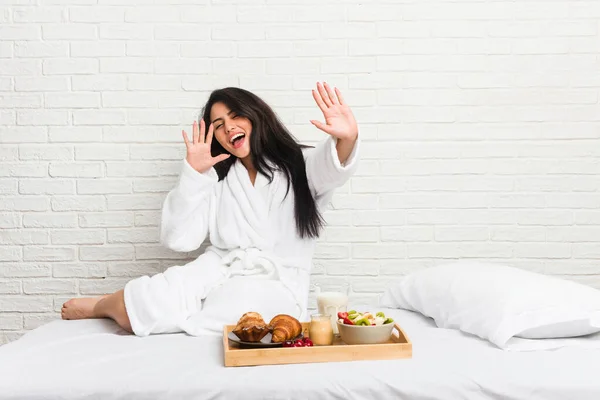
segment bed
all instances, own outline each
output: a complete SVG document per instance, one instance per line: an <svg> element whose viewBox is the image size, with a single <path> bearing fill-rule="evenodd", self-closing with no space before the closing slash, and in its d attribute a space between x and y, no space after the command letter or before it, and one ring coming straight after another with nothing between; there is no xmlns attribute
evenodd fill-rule
<svg viewBox="0 0 600 400"><path fill-rule="evenodd" d="M139 338L127 334L109 320L54 321L29 332L19 340L0 347L0 399L132 399L389 399L579 399L600 399L600 350L569 347L549 351L515 352L502 350L479 338L456 330L437 328L433 320L418 313L400 309L380 308L401 324L413 342L413 357L409 359L248 367L224 367L221 336L190 337L184 334L161 335Z"/></svg>

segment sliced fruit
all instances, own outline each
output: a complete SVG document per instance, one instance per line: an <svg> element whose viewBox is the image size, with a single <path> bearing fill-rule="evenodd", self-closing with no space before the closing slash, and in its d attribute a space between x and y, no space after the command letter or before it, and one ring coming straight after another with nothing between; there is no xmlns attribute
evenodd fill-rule
<svg viewBox="0 0 600 400"><path fill-rule="evenodd" d="M338 318L343 319L347 317L348 317L348 313L346 312L338 312Z"/></svg>

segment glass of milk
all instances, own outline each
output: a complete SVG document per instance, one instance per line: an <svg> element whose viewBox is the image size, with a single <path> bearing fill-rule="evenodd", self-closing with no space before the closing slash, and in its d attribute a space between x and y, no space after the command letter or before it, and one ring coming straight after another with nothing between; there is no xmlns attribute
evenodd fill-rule
<svg viewBox="0 0 600 400"><path fill-rule="evenodd" d="M329 314L333 331L335 335L339 335L337 326L338 312L347 312L349 289L349 284L344 282L337 283L315 283L316 298L319 314Z"/></svg>

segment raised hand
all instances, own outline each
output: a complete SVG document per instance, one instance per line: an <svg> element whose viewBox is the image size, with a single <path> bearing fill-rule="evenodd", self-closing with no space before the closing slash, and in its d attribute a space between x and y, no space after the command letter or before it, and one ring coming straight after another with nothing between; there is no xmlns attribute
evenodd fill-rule
<svg viewBox="0 0 600 400"><path fill-rule="evenodd" d="M216 164L230 157L230 154L222 154L214 158L211 153L211 145L213 138L213 124L209 125L208 135L205 135L205 123L203 119L201 119L199 128L196 120L193 124L193 139L191 143L185 131L182 130L182 134L187 150L186 160L194 170L202 173L208 170Z"/></svg>
<svg viewBox="0 0 600 400"><path fill-rule="evenodd" d="M354 141L358 135L358 126L350 107L346 104L339 90L336 87L334 92L326 82L324 85L317 83L317 90L312 90L313 97L323 113L325 119L325 123L314 120L309 121L315 126L326 133L341 140L349 140Z"/></svg>

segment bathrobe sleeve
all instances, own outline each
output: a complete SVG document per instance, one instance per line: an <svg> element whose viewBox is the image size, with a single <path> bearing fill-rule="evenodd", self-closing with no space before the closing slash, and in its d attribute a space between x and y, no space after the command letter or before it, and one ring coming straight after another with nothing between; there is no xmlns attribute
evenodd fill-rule
<svg viewBox="0 0 600 400"><path fill-rule="evenodd" d="M358 166L359 159L360 137L356 140L353 149L345 163L342 165L339 160L336 148L337 139L331 136L329 136L314 148L308 149L305 153L306 169L309 186L316 199L328 201L334 190L344 185L355 172Z"/></svg>
<svg viewBox="0 0 600 400"><path fill-rule="evenodd" d="M171 250L184 252L195 250L200 247L208 234L209 214L211 210L211 203L215 193L215 188L218 182L216 171L212 168L204 173L200 173L192 168L184 158L178 185L172 190L167 195L162 208L160 235L160 243Z"/></svg>

